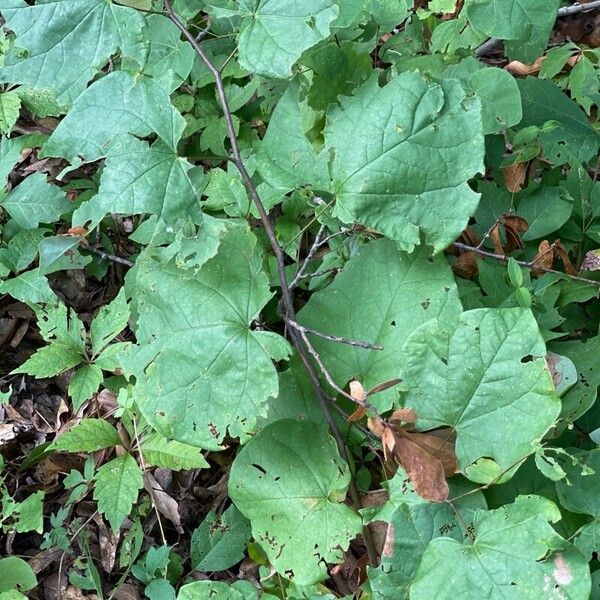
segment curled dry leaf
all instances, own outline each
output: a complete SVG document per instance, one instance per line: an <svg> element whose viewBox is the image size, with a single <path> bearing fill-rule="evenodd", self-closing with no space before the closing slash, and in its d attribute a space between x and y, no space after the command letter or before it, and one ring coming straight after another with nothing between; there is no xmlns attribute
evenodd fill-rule
<svg viewBox="0 0 600 600"><path fill-rule="evenodd" d="M546 57L544 56L538 58L531 64L526 64L521 62L517 60L512 61L506 65L505 69L511 73L511 74L524 76L533 74L539 72Z"/></svg>
<svg viewBox="0 0 600 600"><path fill-rule="evenodd" d="M563 263L566 273L572 276L576 276L577 272L570 259L568 253L562 244L560 240L556 240L553 245L555 253L561 260Z"/></svg>
<svg viewBox="0 0 600 600"><path fill-rule="evenodd" d="M532 274L535 276L539 276L543 274L546 269L552 268L554 257L554 247L547 240L543 240L539 245L537 254L535 256L532 262Z"/></svg>
<svg viewBox="0 0 600 600"><path fill-rule="evenodd" d="M452 270L456 275L465 279L470 279L478 273L477 256L475 252L471 251L467 251L459 255L457 259L452 264Z"/></svg>
<svg viewBox="0 0 600 600"><path fill-rule="evenodd" d="M506 252L508 253L517 248L522 249L524 246L520 236L529 230L529 224L525 219L519 216L512 214L505 214L502 218L502 223L504 227L507 241L506 248Z"/></svg>
<svg viewBox="0 0 600 600"><path fill-rule="evenodd" d="M527 171L528 163L514 163L509 165L503 169L503 174L506 186L509 192L514 193L519 192L524 186L527 176Z"/></svg>

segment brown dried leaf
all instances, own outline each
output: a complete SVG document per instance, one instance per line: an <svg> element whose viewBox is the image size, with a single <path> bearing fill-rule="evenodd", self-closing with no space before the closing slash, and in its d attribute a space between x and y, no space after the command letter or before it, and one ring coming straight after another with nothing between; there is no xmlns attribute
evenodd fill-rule
<svg viewBox="0 0 600 600"><path fill-rule="evenodd" d="M524 76L533 74L539 72L546 57L543 56L538 58L531 64L526 64L516 60L512 61L504 68L512 74Z"/></svg>
<svg viewBox="0 0 600 600"><path fill-rule="evenodd" d="M502 218L502 222L504 226L507 241L506 252L509 253L516 248L522 249L524 245L521 239L521 234L525 233L529 228L529 225L525 219L513 214L505 214Z"/></svg>
<svg viewBox="0 0 600 600"><path fill-rule="evenodd" d="M570 275L575 276L577 275L577 271L571 262L567 252L559 239L554 242L554 247L556 255L558 255L563 263L565 271Z"/></svg>
<svg viewBox="0 0 600 600"><path fill-rule="evenodd" d="M459 256L452 264L452 270L456 275L465 279L470 279L478 273L477 254L471 250L459 255Z"/></svg>
<svg viewBox="0 0 600 600"><path fill-rule="evenodd" d="M184 531L181 525L181 521L179 511L179 507L177 501L168 494L153 476L151 473L147 472L144 475L144 487L148 492L158 512L164 516L173 523L178 533L183 534Z"/></svg>
<svg viewBox="0 0 600 600"><path fill-rule="evenodd" d="M490 237L492 240L494 246L494 250L495 254L500 255L504 255L504 249L500 237L500 229L498 223L490 230Z"/></svg>
<svg viewBox="0 0 600 600"><path fill-rule="evenodd" d="M359 404L362 405L365 403L366 397L366 393L362 385L359 381L354 380L349 383L350 393L351 397Z"/></svg>
<svg viewBox="0 0 600 600"><path fill-rule="evenodd" d="M554 257L554 247L546 240L544 240L539 244L538 251L533 260L532 274L535 276L540 276L548 269L552 268Z"/></svg>
<svg viewBox="0 0 600 600"><path fill-rule="evenodd" d="M416 413L414 409L405 407L395 410L390 417L390 421L399 421L413 424L417 422L417 417Z"/></svg>
<svg viewBox="0 0 600 600"><path fill-rule="evenodd" d="M503 174L506 186L509 192L514 193L519 192L524 187L527 176L527 171L528 163L514 163L509 165L503 169Z"/></svg>
<svg viewBox="0 0 600 600"><path fill-rule="evenodd" d="M434 502L442 502L448 498L449 488L446 479L446 474L451 474L457 470L457 462L453 452L450 448L442 448L442 441L435 437L427 434L416 433L399 430L396 435L394 455L399 463L405 470L414 486L415 490L421 497Z"/></svg>
<svg viewBox="0 0 600 600"><path fill-rule="evenodd" d="M402 379L397 378L397 379L388 380L388 381L378 384L368 391L367 396L370 396L377 393L388 389L397 385L402 382Z"/></svg>

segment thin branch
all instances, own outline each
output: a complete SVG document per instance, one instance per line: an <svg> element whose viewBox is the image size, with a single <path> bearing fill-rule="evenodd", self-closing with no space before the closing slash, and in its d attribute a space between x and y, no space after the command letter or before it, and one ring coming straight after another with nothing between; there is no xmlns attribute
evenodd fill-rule
<svg viewBox="0 0 600 600"><path fill-rule="evenodd" d="M84 246L81 248L106 260L120 264L130 267L134 266L134 262L130 260L116 255L110 254L101 250L92 248L87 246Z"/></svg>
<svg viewBox="0 0 600 600"><path fill-rule="evenodd" d="M315 277L319 277L325 275L339 272L342 269L339 267L331 267L333 268L322 269L324 270L316 271L311 273L303 274L299 279L303 280Z"/></svg>
<svg viewBox="0 0 600 600"><path fill-rule="evenodd" d="M537 260L529 261L516 260L517 264L528 269L535 269L547 273L552 273L564 276L572 280L592 285L600 289L600 281L598 281L587 278L569 274L555 269L549 268L536 264ZM510 257L503 255L499 255L483 250L482 249L458 242L454 242L452 245L461 250L474 252L474 253L486 258L491 258L500 262L507 262Z"/></svg>
<svg viewBox="0 0 600 600"><path fill-rule="evenodd" d="M296 317L292 293L288 284L285 269L285 255L277 240L273 227L262 201L241 157L235 129L220 70L215 66L191 33L173 10L171 0L164 0L165 11L170 19L179 30L214 77L217 94L226 124L228 138L230 142L233 160L242 178L245 187L255 205L271 247L276 259L285 317L296 321ZM323 393L318 376L307 354L307 350L297 330L291 329L290 334L291 341L304 365L315 390L325 419L335 440L342 458L350 465L348 453L332 414L327 395ZM363 537L371 565L375 565L377 557L373 540L368 529L363 527ZM351 499L357 510L361 508L358 492L352 479L349 488Z"/></svg>
<svg viewBox="0 0 600 600"><path fill-rule="evenodd" d="M576 3L570 6L559 8L557 12L557 18L568 16L600 9L600 0L596 0L584 4ZM490 38L478 47L475 51L476 56L479 57L489 54L499 48L504 41L496 38Z"/></svg>
<svg viewBox="0 0 600 600"><path fill-rule="evenodd" d="M302 332L307 333L331 341L365 349L378 350L384 350L383 346L359 340L345 338L338 336L326 334L308 327L302 325L288 318L285 320L290 326Z"/></svg>
<svg viewBox="0 0 600 600"><path fill-rule="evenodd" d="M298 269L296 274L293 280L290 285L290 289L293 290L297 286L299 282L303 277L308 264L312 259L315 255L321 246L320 242L326 230L326 226L322 224L309 251L307 255L301 265Z"/></svg>

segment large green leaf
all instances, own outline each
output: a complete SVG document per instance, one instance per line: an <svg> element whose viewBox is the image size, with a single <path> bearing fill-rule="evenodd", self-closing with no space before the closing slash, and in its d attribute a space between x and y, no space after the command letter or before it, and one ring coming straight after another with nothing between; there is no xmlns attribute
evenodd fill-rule
<svg viewBox="0 0 600 600"><path fill-rule="evenodd" d="M464 10L469 20L475 28L485 33L489 36L507 40L529 40L535 27L544 27L548 36L555 21L559 0L466 0Z"/></svg>
<svg viewBox="0 0 600 600"><path fill-rule="evenodd" d="M157 134L171 149L175 149L185 126L185 120L171 104L168 93L161 85L149 77L137 76L121 71L115 71L94 83L79 96L66 116L60 123L44 146L40 156L61 156L72 162L83 160L94 161L107 155L112 142L119 134L128 133L141 137Z"/></svg>
<svg viewBox="0 0 600 600"><path fill-rule="evenodd" d="M332 283L322 291L314 293L299 314L301 323L324 333L352 339L359 339L383 346L383 351L362 349L313 337L311 341L320 353L333 378L340 386L353 379L359 380L366 389L399 376L401 364L398 357L405 342L413 331L427 321L437 317L443 321L455 319L463 311L452 274L443 257L431 258L426 248L421 248L410 255L400 251L392 241L383 239L369 243L361 249L360 255L350 260ZM373 402L382 409L389 407L397 395L393 389L373 396Z"/></svg>
<svg viewBox="0 0 600 600"><path fill-rule="evenodd" d="M165 144L159 140L151 146L146 142L129 135L120 136L111 146L106 160L98 194L80 206L73 214L73 225L82 225L90 222L93 227L108 213L131 215L146 213L157 215L166 222L172 222L188 213L194 204L198 204L198 195L188 175L193 166L175 153Z"/></svg>
<svg viewBox="0 0 600 600"><path fill-rule="evenodd" d="M554 423L560 411L560 401L555 392L551 376L545 361L546 348L531 310L518 309L479 309L463 313L457 325L452 328L434 319L419 328L406 343L400 362L408 389L405 404L416 410L421 428L452 426L457 434L456 451L461 469L473 480L485 483L493 480L536 449L542 437Z"/></svg>
<svg viewBox="0 0 600 600"><path fill-rule="evenodd" d="M254 537L261 545L277 571L302 586L327 578L326 562L342 562L344 550L361 529L361 518L343 503L350 478L348 466L340 459L335 443L324 424L282 420L269 425L243 447L232 465L229 481L229 494L239 510L250 520Z"/></svg>
<svg viewBox="0 0 600 600"><path fill-rule="evenodd" d="M410 585L418 569L422 556L431 540L440 537L448 537L460 542L468 538L468 528L471 527L475 510L487 508L482 492L469 493L452 503L433 503L425 500L418 495L403 469L401 467L387 486L389 498L385 505L378 510L366 509L362 511L368 522L381 521L388 523L385 545L379 568L370 568L368 575L376 600L397 600L408 597ZM473 491L462 481L450 480L451 497L460 496L464 493Z"/></svg>
<svg viewBox="0 0 600 600"><path fill-rule="evenodd" d="M331 22L337 17L338 8L333 0L304 0L300 2L291 2L287 0L239 0L237 10L213 8L214 14L218 16L238 15L242 17L239 35L239 61L242 67L252 72L269 77L284 78L290 76L292 67L306 49L310 48L329 35Z"/></svg>
<svg viewBox="0 0 600 600"><path fill-rule="evenodd" d="M0 80L5 82L29 84L37 89L51 89L61 104L70 105L85 88L87 84L117 50L127 50L141 41L144 18L138 11L104 0L40 0L34 5L29 5L23 0L1 0L0 10L8 28L17 33L16 46L6 57L5 65L0 74ZM26 49L25 53L16 49Z"/></svg>
<svg viewBox="0 0 600 600"><path fill-rule="evenodd" d="M216 447L227 433L236 437L252 430L258 416L266 414L266 399L277 394L278 387L277 374L270 358L283 359L289 351L286 341L274 333L250 330L250 326L271 295L255 237L242 227L233 227L222 239L218 254L197 270L179 269L173 263L163 264L148 257L139 264L132 293L138 315L136 333L139 346L132 353L130 366L137 377L136 394L141 410L151 425L168 437L200 447Z"/></svg>
<svg viewBox="0 0 600 600"><path fill-rule="evenodd" d="M483 140L480 102L474 98L467 98L460 84L452 79L431 85L419 73L409 72L400 75L380 89L374 76L350 98L342 98L340 107L334 107L328 114L325 141L334 158L331 166L336 198L335 215L349 223L357 221L376 229L398 242L401 249L411 251L420 241L420 236L437 251L442 250L458 236L476 210L479 197L467 184L467 180L483 170Z"/></svg>
<svg viewBox="0 0 600 600"><path fill-rule="evenodd" d="M460 542L447 537L440 537L431 541L425 552L410 593L410 600L457 599L521 600L527 598L562 598L570 600L581 600L590 596L590 574L586 559L572 546L556 533L549 523L560 519L558 508L549 500L536 496L520 496L514 503L495 510L476 512L473 527L473 541Z"/></svg>

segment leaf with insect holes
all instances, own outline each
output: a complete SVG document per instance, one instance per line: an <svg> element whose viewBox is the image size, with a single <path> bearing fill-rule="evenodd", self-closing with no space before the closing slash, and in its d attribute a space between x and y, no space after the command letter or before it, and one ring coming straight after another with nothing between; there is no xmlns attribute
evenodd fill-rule
<svg viewBox="0 0 600 600"><path fill-rule="evenodd" d="M462 231L477 208L479 197L466 183L470 178L483 171L483 140L480 102L475 98L467 98L459 82L452 79L430 84L419 73L407 72L396 77L380 88L374 75L350 97L342 97L339 106L332 106L328 112L325 133L325 143L332 156L331 170L336 200L333 213L345 223L361 222L396 241L402 250L412 251L421 239L439 252L451 243Z"/></svg>
<svg viewBox="0 0 600 600"><path fill-rule="evenodd" d="M191 563L194 570L205 572L222 571L230 568L242 560L247 543L251 537L251 529L249 521L232 504L221 516L212 511L210 511L198 528L193 531L191 542Z"/></svg>
<svg viewBox="0 0 600 600"><path fill-rule="evenodd" d="M343 502L350 480L349 468L339 457L335 443L325 424L282 420L269 425L248 442L234 460L229 477L229 494L238 509L250 520L254 538L261 545L275 569L300 585L307 585L325 579L327 575L325 562L340 563L343 559L343 551L361 530L361 519Z"/></svg>
<svg viewBox="0 0 600 600"><path fill-rule="evenodd" d="M488 598L492 600L528 598L562 598L576 600L590 597L590 573L586 560L581 553L554 531L550 524L560 519L560 511L550 500L537 496L518 496L515 502L492 511L476 510L473 521L472 539L457 540L442 536L432 540L425 551L410 590L410 600L470 598Z"/></svg>
<svg viewBox="0 0 600 600"><path fill-rule="evenodd" d="M440 537L447 537L461 542L467 534L464 528L471 527L475 511L487 508L483 492L474 491L475 486L463 480L450 480L451 497L465 496L454 501L452 505L445 503L430 503L417 494L405 472L400 468L394 476L385 486L388 492L388 501L381 507L361 510L366 523L383 522L388 524L381 555L381 564L379 568L369 567L369 580L378 600L395 600L399 597L407 597L408 590L420 564L422 556L431 540Z"/></svg>
<svg viewBox="0 0 600 600"><path fill-rule="evenodd" d="M427 248L420 248L410 255L399 251L393 241L381 239L361 247L360 254L349 261L333 283L321 291L314 293L298 315L299 321L304 325L324 333L354 339L359 339L382 346L384 350L369 350L331 342L311 335L310 341L321 355L334 380L342 386L351 380L359 380L366 390L385 381L398 377L400 370L399 353L410 334L422 324L436 317L444 321L455 319L462 311L455 282L450 269L442 257L430 258ZM372 396L369 400L381 410L389 408L397 397L397 390L392 388Z"/></svg>
<svg viewBox="0 0 600 600"><path fill-rule="evenodd" d="M61 435L53 442L52 448L60 451L77 452L94 452L106 448L111 448L122 443L121 439L113 425L104 419L98 419L88 418L82 420L77 424Z"/></svg>
<svg viewBox="0 0 600 600"><path fill-rule="evenodd" d="M129 514L138 497L139 490L143 487L142 472L135 459L129 454L125 454L113 459L101 466L98 470L95 477L94 498L98 504L98 510L108 520L113 531L118 531L124 520Z"/></svg>
<svg viewBox="0 0 600 600"><path fill-rule="evenodd" d="M545 360L546 348L531 310L516 309L482 309L465 312L454 326L444 325L437 320L429 321L414 332L404 347L400 361L407 391L404 403L414 409L419 417L417 425L421 430L450 425L457 432L456 453L461 470L473 481L487 483L513 467L537 448L541 439L554 423L560 411L560 404Z"/></svg>
<svg viewBox="0 0 600 600"><path fill-rule="evenodd" d="M277 373L271 359L282 360L288 357L290 349L287 341L275 333L250 329L252 322L271 297L267 276L263 270L262 253L253 234L244 226L231 227L222 237L217 255L204 263L199 270L180 268L171 262L162 264L149 253L139 259L130 281L134 310L137 315L135 331L138 343L124 360L125 370L136 375L136 401L148 422L165 436L197 447L218 448L225 435L242 436L253 430L258 417L266 414L266 400L278 392Z"/></svg>

